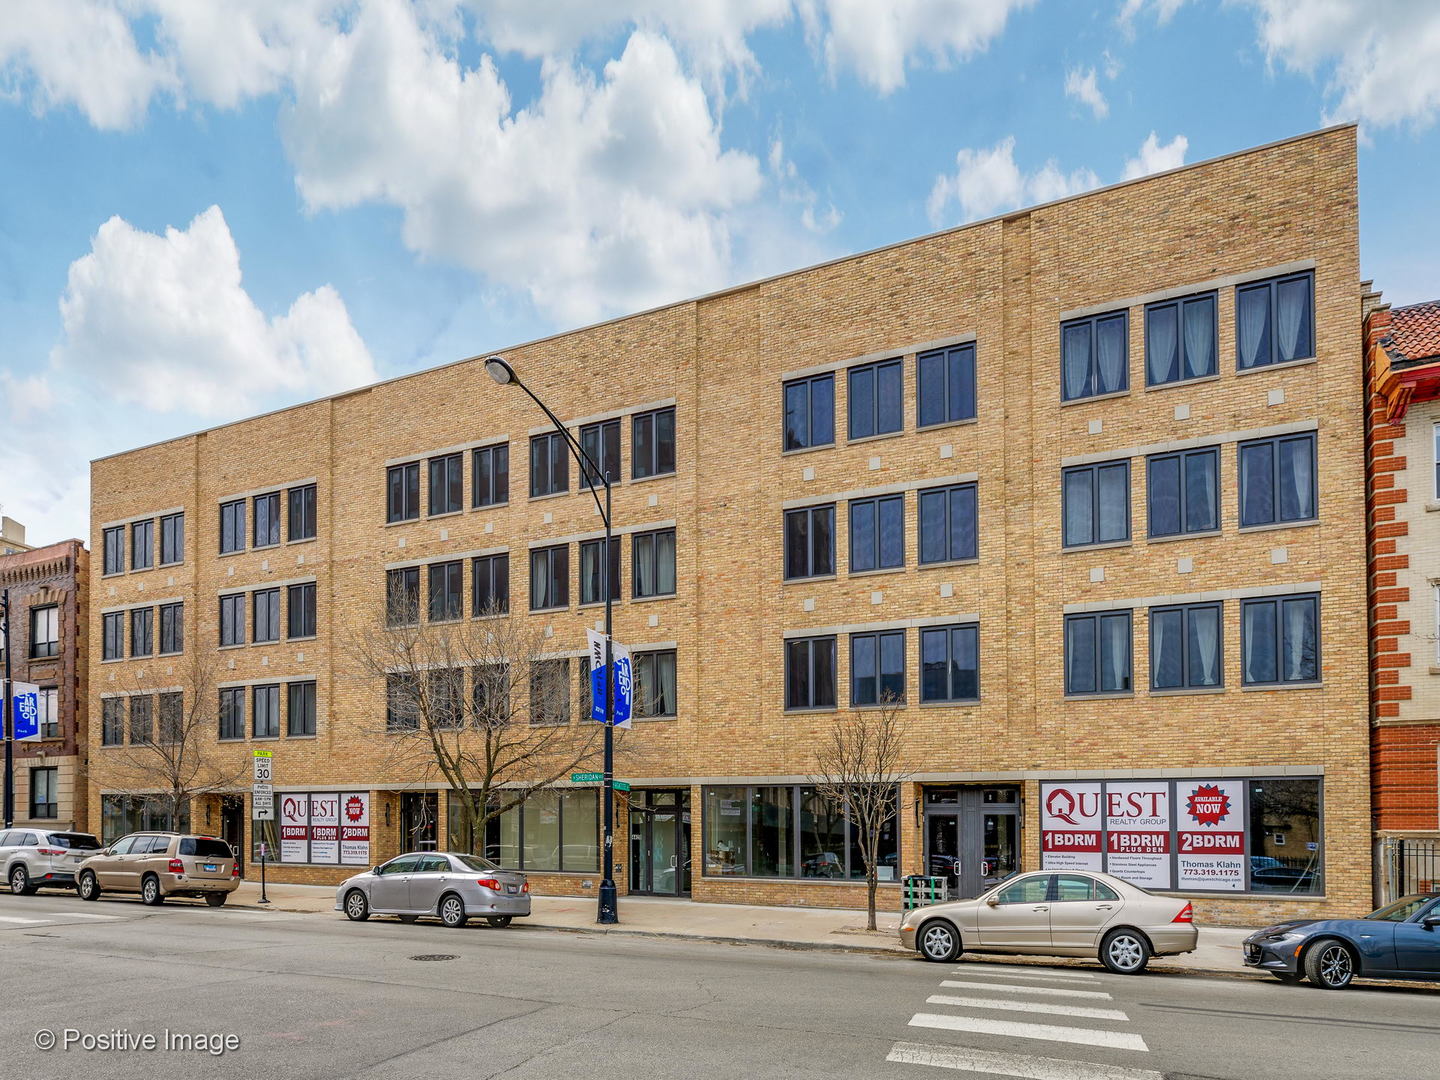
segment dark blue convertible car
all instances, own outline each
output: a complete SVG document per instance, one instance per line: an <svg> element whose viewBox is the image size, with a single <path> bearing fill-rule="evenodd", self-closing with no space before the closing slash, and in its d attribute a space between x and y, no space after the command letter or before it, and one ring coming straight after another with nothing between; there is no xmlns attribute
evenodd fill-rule
<svg viewBox="0 0 1440 1080"><path fill-rule="evenodd" d="M1282 981L1293 982L1304 977L1319 988L1339 990L1348 986L1355 977L1440 980L1440 892L1408 896L1358 919L1295 920L1268 927L1249 936L1244 943L1244 964L1273 974Z"/></svg>

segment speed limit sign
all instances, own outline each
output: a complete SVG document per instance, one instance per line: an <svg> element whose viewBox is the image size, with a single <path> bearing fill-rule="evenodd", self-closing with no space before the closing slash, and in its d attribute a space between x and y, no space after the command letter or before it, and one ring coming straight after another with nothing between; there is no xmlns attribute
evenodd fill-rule
<svg viewBox="0 0 1440 1080"><path fill-rule="evenodd" d="M256 750L253 752L254 758L254 772L253 779L255 784L268 784L272 782L272 752L268 750Z"/></svg>

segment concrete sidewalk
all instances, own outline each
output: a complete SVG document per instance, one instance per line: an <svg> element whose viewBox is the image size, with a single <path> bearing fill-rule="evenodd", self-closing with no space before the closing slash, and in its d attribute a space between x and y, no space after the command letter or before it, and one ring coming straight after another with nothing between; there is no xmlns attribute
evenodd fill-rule
<svg viewBox="0 0 1440 1080"><path fill-rule="evenodd" d="M595 923L596 902L593 898L533 896L531 917L515 922L515 927L580 932L674 937L797 948L851 950L907 956L898 941L899 912L877 912L878 931L866 931L864 911L718 904L646 897L622 897L619 901L621 924L602 928ZM1201 926L1199 948L1191 954L1154 960L1155 969L1229 972L1244 971L1240 945L1252 930ZM334 909L334 887L279 884L267 886L268 905L259 905L260 885L246 881L231 897L229 905L288 912L327 913L336 919L344 917Z"/></svg>

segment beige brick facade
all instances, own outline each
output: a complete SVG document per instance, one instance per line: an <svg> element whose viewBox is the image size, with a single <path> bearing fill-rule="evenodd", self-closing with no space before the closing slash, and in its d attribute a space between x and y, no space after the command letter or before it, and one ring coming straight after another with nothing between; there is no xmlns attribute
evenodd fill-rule
<svg viewBox="0 0 1440 1080"><path fill-rule="evenodd" d="M841 709L847 708L849 628L906 622L910 784L901 803L899 871L919 872L923 858L917 785L1007 783L1021 788L1023 865L1039 866L1039 783L1045 778L1324 776L1324 898L1199 896L1199 916L1250 921L1281 912L1355 911L1370 899L1364 484L1354 128L1339 128L509 349L503 355L566 423L674 403L677 431L676 474L633 482L629 422L621 424L625 481L615 489L615 522L625 529L673 521L677 534L677 596L645 603L630 600L631 547L624 548L615 636L635 648L676 643L679 715L634 726L621 775L637 786L689 789L695 899L851 907L864 901L861 887L823 882L711 878L702 873L704 788L710 784L802 783L835 711L784 711L784 636L836 628ZM222 680L317 680L318 735L274 742L276 790L371 791L372 855L398 850L398 795L414 778L381 774L383 688L353 678L344 659L344 630L378 611L387 564L507 547L515 617L552 627L557 651L580 650L600 611L578 608L573 540L569 610L526 614L528 543L597 533L600 519L584 491L528 499L528 436L545 421L517 389L497 387L474 359L94 462L91 493L96 551L104 525L184 507L188 532L183 565L106 578L94 560L91 634L99 640L102 610L178 596L186 601L187 647L214 650L220 593L313 576L318 585L318 638L219 650ZM385 525L385 465L496 439L510 442L510 503L469 510L470 457L465 456L466 511L449 517ZM1318 433L1318 521L1278 529L1240 530L1236 494L1236 440L1304 428ZM1290 591L1320 593L1321 680L1287 689L1242 689L1239 598ZM1235 283L1301 268L1315 272L1315 359L1236 374ZM1197 595L1224 600L1224 690L1161 696L1148 691L1148 606ZM1220 447L1220 529L1213 535L1146 541L1145 454L1183 440ZM1218 299L1218 376L1147 390L1142 326L1147 298L1214 288ZM1098 699L1066 698L1063 680L1063 616L1083 608L1133 609L1134 693ZM1063 465L1104 458L1131 461L1131 541L1075 551L1062 548L1060 478ZM319 488L316 540L217 557L218 504L241 493L280 490L314 478ZM1129 310L1128 393L1061 403L1060 323L1074 314ZM980 702L961 706L919 705L919 623L960 616L979 618ZM916 353L930 342L975 340L978 408L974 421L916 430ZM978 485L978 560L919 566L916 490L971 478ZM846 440L846 366L863 357L904 357L904 430L855 443ZM875 489L905 491L905 568L851 575L844 504ZM781 452L783 377L827 365L835 369L835 446ZM788 505L835 502L837 574L823 579L782 580L782 513ZM96 697L134 677L137 661L104 661L94 649L90 683ZM92 819L99 821L107 752L92 724ZM535 875L540 889L590 892L594 875ZM291 880L338 881L346 870L276 867ZM155 659L139 665L158 688L175 677L174 664ZM242 766L251 749L244 741L221 749ZM616 846L627 852L623 814Z"/></svg>

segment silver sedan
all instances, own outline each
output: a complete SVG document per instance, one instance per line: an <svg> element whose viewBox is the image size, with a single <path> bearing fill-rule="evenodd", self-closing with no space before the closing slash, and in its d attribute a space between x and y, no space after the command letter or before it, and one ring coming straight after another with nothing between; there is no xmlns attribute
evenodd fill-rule
<svg viewBox="0 0 1440 1080"><path fill-rule="evenodd" d="M438 916L446 927L463 927L471 917L484 917L491 926L506 927L514 917L526 917L532 912L528 880L522 872L506 870L476 855L457 853L415 852L404 854L344 881L337 889L335 907L353 921L364 921L374 914L398 915L402 921L411 922L422 916Z"/></svg>

